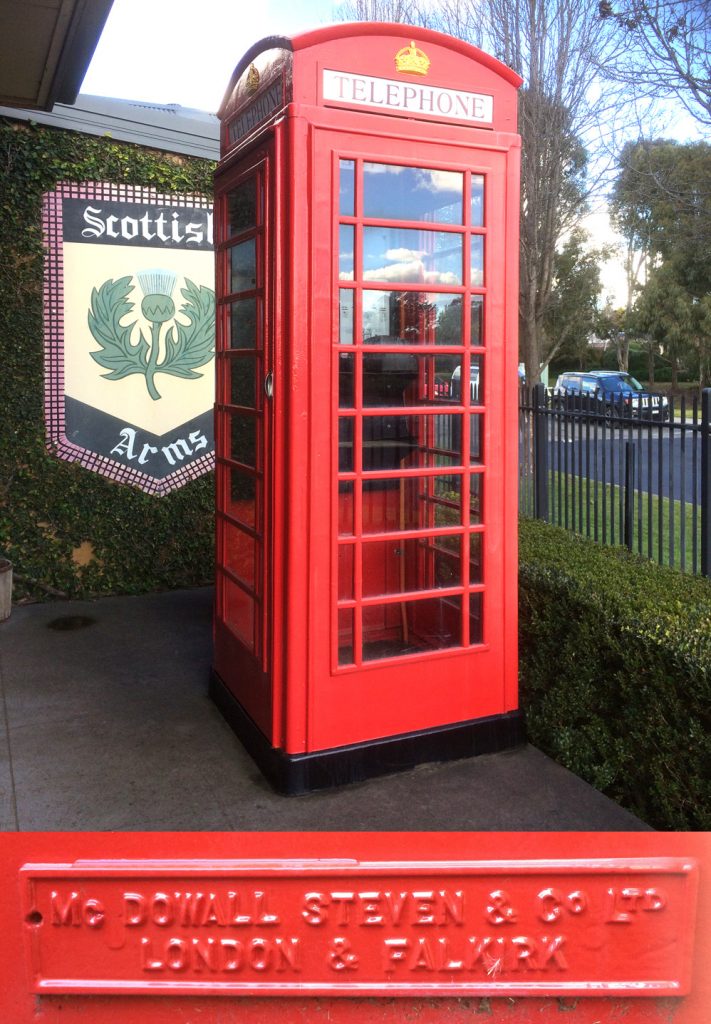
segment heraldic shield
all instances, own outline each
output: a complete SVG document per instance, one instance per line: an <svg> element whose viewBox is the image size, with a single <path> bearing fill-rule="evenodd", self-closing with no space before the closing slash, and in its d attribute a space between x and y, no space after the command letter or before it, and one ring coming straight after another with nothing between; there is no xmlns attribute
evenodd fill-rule
<svg viewBox="0 0 711 1024"><path fill-rule="evenodd" d="M214 468L214 396L215 301L211 203L206 197L157 193L151 189L101 183L63 183L44 197L44 226L47 249L45 277L45 405L48 447L56 456L156 495L166 494Z"/></svg>

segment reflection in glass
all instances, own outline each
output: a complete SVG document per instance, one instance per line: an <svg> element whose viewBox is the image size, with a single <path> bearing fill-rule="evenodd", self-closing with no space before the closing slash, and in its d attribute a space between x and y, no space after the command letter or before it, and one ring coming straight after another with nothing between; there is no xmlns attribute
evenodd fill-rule
<svg viewBox="0 0 711 1024"><path fill-rule="evenodd" d="M353 344L354 328L354 293L351 289L339 289L339 344Z"/></svg>
<svg viewBox="0 0 711 1024"><path fill-rule="evenodd" d="M471 324L471 347L484 346L483 323L483 296L473 296L471 300L470 318Z"/></svg>
<svg viewBox="0 0 711 1024"><path fill-rule="evenodd" d="M369 226L363 228L363 275L365 280L398 283L420 283L434 285L457 285L462 283L462 238L461 234L401 228Z"/></svg>
<svg viewBox="0 0 711 1024"><path fill-rule="evenodd" d="M230 458L252 468L256 467L256 442L257 424L255 418L233 414L230 417Z"/></svg>
<svg viewBox="0 0 711 1024"><path fill-rule="evenodd" d="M230 396L229 400L231 404L251 408L256 408L256 358L252 356L231 357L230 364Z"/></svg>
<svg viewBox="0 0 711 1024"><path fill-rule="evenodd" d="M355 190L355 166L354 161L341 159L339 163L340 172L339 183L339 211L342 216L353 216L355 212L354 196Z"/></svg>
<svg viewBox="0 0 711 1024"><path fill-rule="evenodd" d="M339 408L354 408L354 369L355 357L351 354L339 353Z"/></svg>
<svg viewBox="0 0 711 1024"><path fill-rule="evenodd" d="M256 240L252 238L233 247L230 251L231 281L230 289L233 293L253 290L256 286Z"/></svg>
<svg viewBox="0 0 711 1024"><path fill-rule="evenodd" d="M354 274L354 244L355 230L352 225L340 225L339 230L339 280L353 280Z"/></svg>
<svg viewBox="0 0 711 1024"><path fill-rule="evenodd" d="M484 283L484 237L480 235L473 235L471 238L471 285L474 287L481 287Z"/></svg>
<svg viewBox="0 0 711 1024"><path fill-rule="evenodd" d="M237 300L230 305L230 347L234 349L253 349L257 347L257 298L252 298Z"/></svg>
<svg viewBox="0 0 711 1024"><path fill-rule="evenodd" d="M369 661L432 650L458 646L461 642L460 624L461 602L458 596L405 601L392 605L371 606L364 610L363 635L363 660Z"/></svg>
<svg viewBox="0 0 711 1024"><path fill-rule="evenodd" d="M228 213L228 236L233 236L240 232L256 226L257 204L257 177L251 177L229 192L227 197Z"/></svg>
<svg viewBox="0 0 711 1024"><path fill-rule="evenodd" d="M471 174L471 224L475 227L479 227L484 225L484 177L480 175Z"/></svg>
<svg viewBox="0 0 711 1024"><path fill-rule="evenodd" d="M385 343L462 345L462 297L458 295L447 295L427 292L363 290L363 339L366 344Z"/></svg>
<svg viewBox="0 0 711 1024"><path fill-rule="evenodd" d="M372 163L365 163L363 167L363 190L364 216L392 220L426 221L453 224L462 224L462 206L463 174L455 172Z"/></svg>
<svg viewBox="0 0 711 1024"><path fill-rule="evenodd" d="M478 405L483 404L484 395L483 374L483 356L473 355L470 358L470 395L469 400L472 405ZM463 402L461 383L461 366L458 365L453 371L451 381L451 399L456 402Z"/></svg>
<svg viewBox="0 0 711 1024"><path fill-rule="evenodd" d="M481 643L483 640L483 596L481 592L469 594L469 627L470 635L469 640L470 644Z"/></svg>
<svg viewBox="0 0 711 1024"><path fill-rule="evenodd" d="M392 353L368 353L363 356L363 403L364 407L381 406L450 405L453 376L461 370L460 357L456 355L439 356Z"/></svg>

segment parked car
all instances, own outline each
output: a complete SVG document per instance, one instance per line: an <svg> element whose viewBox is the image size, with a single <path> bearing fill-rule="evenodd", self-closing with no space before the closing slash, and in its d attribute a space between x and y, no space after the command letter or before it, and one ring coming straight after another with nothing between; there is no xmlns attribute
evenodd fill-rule
<svg viewBox="0 0 711 1024"><path fill-rule="evenodd" d="M634 377L627 373L619 371L600 371L578 372L571 371L560 374L552 393L554 406L573 409L580 408L580 401L576 400L577 396L586 396L599 402L606 418L610 418L613 414L622 415L628 413L641 418L667 420L670 416L668 399L664 396L647 391Z"/></svg>

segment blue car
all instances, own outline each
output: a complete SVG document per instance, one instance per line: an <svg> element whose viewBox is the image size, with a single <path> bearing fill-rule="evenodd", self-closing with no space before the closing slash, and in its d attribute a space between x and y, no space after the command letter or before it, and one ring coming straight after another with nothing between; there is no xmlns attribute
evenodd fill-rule
<svg viewBox="0 0 711 1024"><path fill-rule="evenodd" d="M634 377L627 373L619 371L600 371L577 372L573 371L560 373L553 391L553 403L564 408L580 408L580 403L576 396L586 396L601 403L601 410L607 419L615 415L629 415L646 419L668 420L670 415L668 399L664 396L647 391Z"/></svg>

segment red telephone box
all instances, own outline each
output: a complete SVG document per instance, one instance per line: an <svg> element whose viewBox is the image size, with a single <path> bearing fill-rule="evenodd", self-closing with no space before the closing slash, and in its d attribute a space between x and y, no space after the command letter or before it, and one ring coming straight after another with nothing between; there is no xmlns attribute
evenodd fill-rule
<svg viewBox="0 0 711 1024"><path fill-rule="evenodd" d="M212 695L276 788L292 792L342 783L416 764L502 749L523 741L523 722L517 707L517 317L519 138L515 132L518 75L471 45L425 29L361 22L329 27L290 38L272 37L254 46L237 65L221 109L222 155L216 178L217 323L217 588Z"/></svg>

